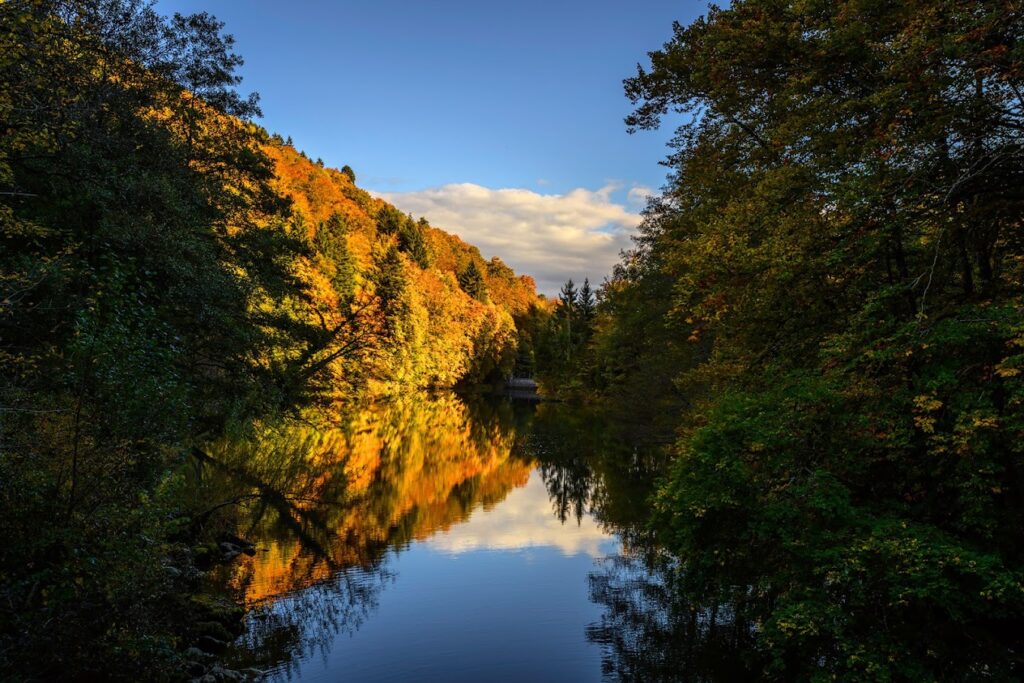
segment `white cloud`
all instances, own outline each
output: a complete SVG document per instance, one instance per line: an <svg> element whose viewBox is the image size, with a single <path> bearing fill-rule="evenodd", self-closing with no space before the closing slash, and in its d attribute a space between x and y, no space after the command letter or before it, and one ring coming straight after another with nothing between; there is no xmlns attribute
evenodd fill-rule
<svg viewBox="0 0 1024 683"><path fill-rule="evenodd" d="M375 193L404 211L424 216L434 225L453 233L479 248L485 257L498 256L520 273L532 275L536 280L540 291L549 295L555 294L563 282L570 277L579 283L587 276L596 286L618 260L618 252L631 246L630 238L641 218L631 207L613 201L611 196L620 186L609 184L595 191L579 188L564 194L542 194L526 189L491 189L469 182L410 192L379 192ZM635 188L627 192L627 202L634 205L636 197L647 188Z"/></svg>
<svg viewBox="0 0 1024 683"><path fill-rule="evenodd" d="M629 189L627 193L627 200L630 205L641 209L645 207L649 198L655 195L654 190L648 186L636 185Z"/></svg>

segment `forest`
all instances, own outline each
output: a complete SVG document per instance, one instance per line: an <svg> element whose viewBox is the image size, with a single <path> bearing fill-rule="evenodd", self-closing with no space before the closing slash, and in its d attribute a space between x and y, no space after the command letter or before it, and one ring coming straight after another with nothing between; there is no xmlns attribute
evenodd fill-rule
<svg viewBox="0 0 1024 683"><path fill-rule="evenodd" d="M19 0L0 4L0 515L4 526L0 565L0 669L31 678L99 675L114 660L127 681L175 671L182 623L202 618L202 606L189 601L188 563L174 560L196 537L195 521L209 503L189 495L187 476L194 448L253 418L294 413L312 404L337 406L410 391L485 384L532 367L534 339L550 308L531 280L446 232L402 212L356 186L352 168L330 169L254 123L259 101L238 93L240 59L218 21L208 14L166 18L139 0Z"/></svg>
<svg viewBox="0 0 1024 683"><path fill-rule="evenodd" d="M1018 680L1024 673L1024 342L1024 8L1011 0L737 0L683 26L624 82L630 131L672 127L666 185L647 205L635 243L601 284L567 282L556 299L538 294L533 280L455 236L360 189L353 168L332 169L258 123L259 100L240 91L240 58L222 23L209 14L163 16L144 0L6 0L0 14L0 680L183 680L194 674L186 650L207 638L234 638L242 607L202 594L200 556L226 532L224 511L283 476L306 497L354 496L362 507L330 510L325 527L360 537L366 547L330 548L297 579L292 573L305 556L282 541L279 560L253 564L260 581L313 586L335 563L363 561L468 518L475 505L493 505L530 477L507 432L472 434L463 404L443 401L419 414L403 405L409 394L437 390L480 391L514 376L537 377L544 397L619 412L672 434L640 533L671 563L662 589L692 614L729 614L730 631L694 628L697 638L734 648L747 676L773 680ZM210 491L196 485L197 459L245 476ZM436 466L437 490L422 485L425 454L439 447L462 455ZM387 444L393 433L412 433L408 453ZM366 425L346 412L355 405L375 411ZM306 512L278 496L276 514ZM292 471L299 454L316 468Z"/></svg>
<svg viewBox="0 0 1024 683"><path fill-rule="evenodd" d="M670 473L654 498L651 527L680 562L674 586L685 601L726 611L758 632L745 654L753 671L783 680L1018 680L1022 673L1024 486L1024 340L1022 211L1024 200L1024 12L1013 2L905 2L740 0L675 31L624 86L634 107L625 124L637 131L685 119L673 132L665 191L648 205L636 244L599 289L593 313L567 282L554 315L564 333L565 363L546 369L549 382L594 401L621 401L671 419L677 430Z"/></svg>

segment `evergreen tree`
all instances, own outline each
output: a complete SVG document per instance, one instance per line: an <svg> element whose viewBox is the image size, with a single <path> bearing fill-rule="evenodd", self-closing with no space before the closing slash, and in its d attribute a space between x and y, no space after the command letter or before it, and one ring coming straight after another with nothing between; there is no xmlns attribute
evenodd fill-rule
<svg viewBox="0 0 1024 683"><path fill-rule="evenodd" d="M596 303L594 294L589 284L589 279L586 278L576 297L576 308L578 316L580 328L580 335L585 339L589 338L593 325L593 321L596 309Z"/></svg>
<svg viewBox="0 0 1024 683"><path fill-rule="evenodd" d="M413 220L411 216L407 216L405 220L401 223L398 232L398 245L401 250L408 254L413 261L422 269L429 268L430 260L424 233L420 224Z"/></svg>
<svg viewBox="0 0 1024 683"><path fill-rule="evenodd" d="M393 339L404 339L405 328L408 321L408 305L406 295L408 280L401 255L397 247L391 245L377 259L372 276L380 303L385 332Z"/></svg>
<svg viewBox="0 0 1024 683"><path fill-rule="evenodd" d="M475 261L471 259L463 270L458 274L458 280L461 288L470 296L480 301L484 301L486 297L486 285L482 274Z"/></svg>
<svg viewBox="0 0 1024 683"><path fill-rule="evenodd" d="M348 229L344 219L340 214L334 213L318 228L314 241L315 247L330 263L333 270L331 277L331 283L343 306L350 302L354 294L356 269L355 261L348 247L347 237Z"/></svg>
<svg viewBox="0 0 1024 683"><path fill-rule="evenodd" d="M376 218L377 228L378 232L384 235L397 235L406 222L407 216L393 206L389 205L384 205L379 211Z"/></svg>
<svg viewBox="0 0 1024 683"><path fill-rule="evenodd" d="M558 319L562 329L562 343L564 347L564 354L567 361L571 359L574 354L577 314L577 298L578 292L571 277L563 286L559 293L559 312Z"/></svg>
<svg viewBox="0 0 1024 683"><path fill-rule="evenodd" d="M559 301L566 318L575 317L578 293L575 284L571 278L562 286L559 292Z"/></svg>

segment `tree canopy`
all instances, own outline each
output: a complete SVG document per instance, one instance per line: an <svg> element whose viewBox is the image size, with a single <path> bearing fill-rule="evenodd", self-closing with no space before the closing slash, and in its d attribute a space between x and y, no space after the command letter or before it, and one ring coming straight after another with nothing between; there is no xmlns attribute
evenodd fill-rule
<svg viewBox="0 0 1024 683"><path fill-rule="evenodd" d="M352 401L410 386L451 386L509 374L530 319L519 315L537 299L531 280L503 281L499 296L483 302L463 293L448 259L434 265L431 251L473 260L484 286L489 276L480 254L453 236L409 217L355 186L352 169L331 170L254 124L258 99L238 92L240 59L219 21L204 13L163 17L144 0L11 0L0 3L0 514L4 522L0 568L0 671L29 680L63 677L178 680L190 624L203 621L186 597L195 585L163 568L175 558L189 557L193 517L204 503L183 485L195 447L226 430L315 401Z"/></svg>
<svg viewBox="0 0 1024 683"><path fill-rule="evenodd" d="M751 664L777 678L912 679L1018 675L1022 662L1013 638L1024 616L1020 450L1024 395L1020 381L1023 184L1022 14L1004 1L901 2L739 0L683 27L624 84L635 109L625 122L631 130L656 128L668 114L680 124L671 143L669 185L647 210L637 243L602 288L593 337L575 364L575 382L607 396L645 388L679 415L673 474L657 498L654 528L681 560L679 588L691 602L728 609L760 625Z"/></svg>

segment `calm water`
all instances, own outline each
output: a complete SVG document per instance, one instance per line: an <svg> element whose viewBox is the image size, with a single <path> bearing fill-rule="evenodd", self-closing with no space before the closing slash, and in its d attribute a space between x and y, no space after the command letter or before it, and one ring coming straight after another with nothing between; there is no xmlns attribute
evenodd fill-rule
<svg viewBox="0 0 1024 683"><path fill-rule="evenodd" d="M232 652L236 664L270 669L274 680L333 681L542 681L665 680L676 664L664 654L665 636L673 630L671 610L655 569L656 559L639 534L645 501L661 460L658 447L628 426L554 404L471 402L448 395L403 400L356 414L262 426L258 434L215 444L212 450L224 469L207 475L202 485L250 497L236 519L240 534L256 543L260 552L215 572L214 583L248 604L248 630Z"/></svg>

